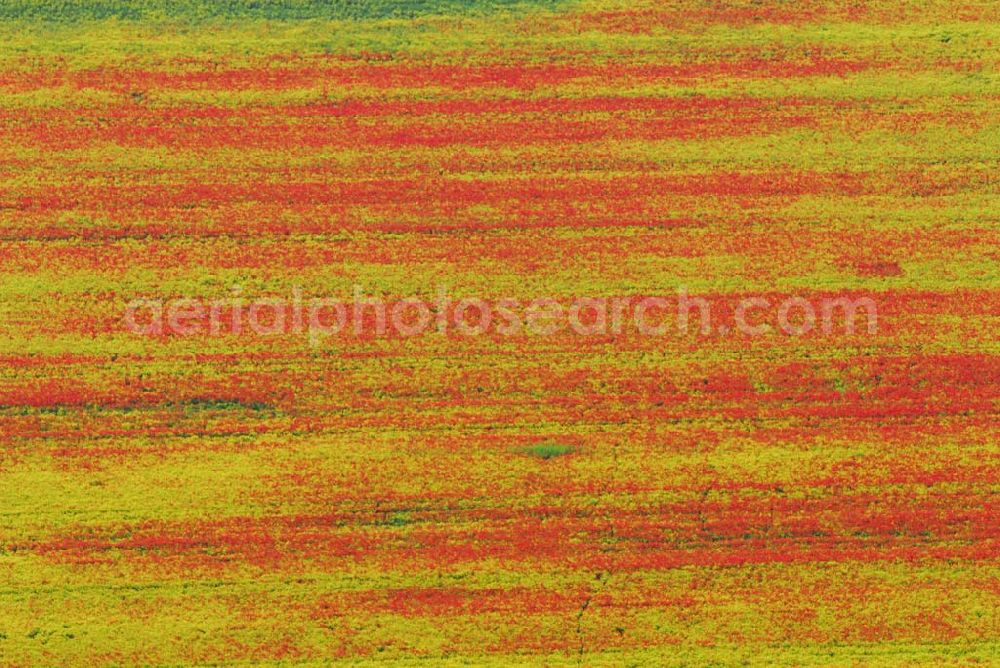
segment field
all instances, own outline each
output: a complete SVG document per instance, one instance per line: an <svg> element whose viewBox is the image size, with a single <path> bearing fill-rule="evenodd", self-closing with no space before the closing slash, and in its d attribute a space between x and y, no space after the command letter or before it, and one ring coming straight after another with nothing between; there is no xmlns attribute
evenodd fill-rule
<svg viewBox="0 0 1000 668"><path fill-rule="evenodd" d="M673 666L736 665L998 665L1000 652L1000 3L990 0L734 0L325 0L0 0L0 666L331 664ZM649 336L630 315L617 331L467 332L459 322L414 334L378 331L375 307L353 327L319 338L300 321L266 334L231 325L261 300L350 300L360 290L372 301L426 300L436 318L462 301L683 298L711 310L711 331L681 330L673 306L664 307L666 332ZM773 309L758 307L747 320L771 325L751 336L735 329L734 304L820 303L841 298L873 300L878 323L822 330L788 333ZM225 302L220 328L165 325L138 333L125 324L139 298L145 327L158 304Z"/></svg>

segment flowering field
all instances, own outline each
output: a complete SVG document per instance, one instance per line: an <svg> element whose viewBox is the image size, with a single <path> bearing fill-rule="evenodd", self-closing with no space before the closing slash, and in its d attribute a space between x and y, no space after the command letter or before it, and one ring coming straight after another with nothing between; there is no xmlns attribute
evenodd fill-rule
<svg viewBox="0 0 1000 668"><path fill-rule="evenodd" d="M992 0L534 0L0 0L0 666L389 663L431 665L991 665L1000 657L1000 4ZM570 320L532 328L531 303L544 297ZM472 329L507 303L521 327Z"/></svg>

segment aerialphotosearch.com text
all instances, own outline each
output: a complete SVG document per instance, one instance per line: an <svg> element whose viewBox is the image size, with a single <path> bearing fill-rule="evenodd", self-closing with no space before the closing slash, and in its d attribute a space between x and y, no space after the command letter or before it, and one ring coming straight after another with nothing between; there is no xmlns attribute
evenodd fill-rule
<svg viewBox="0 0 1000 668"><path fill-rule="evenodd" d="M626 333L657 337L676 335L757 337L772 334L791 336L877 333L878 304L870 297L853 294L809 298L805 296L715 296L693 295L682 285L673 296L589 296L486 299L475 297L451 298L447 288L438 286L432 299L411 297L391 299L368 294L361 286L354 286L350 298L306 296L301 287L292 288L290 296L248 298L237 285L225 297L164 299L149 297L135 299L126 306L124 322L128 332L143 336L305 335L312 347L335 337L414 337L431 334L455 334L468 337L492 335L501 337L569 335L588 336L617 336Z"/></svg>

